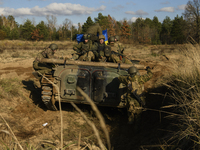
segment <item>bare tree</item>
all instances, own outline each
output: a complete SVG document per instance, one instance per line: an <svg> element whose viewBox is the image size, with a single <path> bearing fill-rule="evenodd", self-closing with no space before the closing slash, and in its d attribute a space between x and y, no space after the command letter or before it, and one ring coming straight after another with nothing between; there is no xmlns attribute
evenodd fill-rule
<svg viewBox="0 0 200 150"><path fill-rule="evenodd" d="M82 31L82 27L80 23L78 23L78 33L80 34Z"/></svg>
<svg viewBox="0 0 200 150"><path fill-rule="evenodd" d="M57 20L57 18L55 16L51 15L52 16L47 15L46 18L48 22L48 24L51 29L55 28Z"/></svg>
<svg viewBox="0 0 200 150"><path fill-rule="evenodd" d="M63 22L64 32L64 38L66 39L67 30L71 30L72 22L71 20L66 18Z"/></svg>
<svg viewBox="0 0 200 150"><path fill-rule="evenodd" d="M192 0L188 1L188 2L185 8L185 12L183 14L186 20L187 21L189 22L191 27L192 28L189 28L194 30L195 38L199 44L200 40L200 0Z"/></svg>
<svg viewBox="0 0 200 150"><path fill-rule="evenodd" d="M52 16L47 15L46 18L48 22L49 32L50 39L52 40L52 36L54 29L56 25L57 19L55 16L51 15Z"/></svg>

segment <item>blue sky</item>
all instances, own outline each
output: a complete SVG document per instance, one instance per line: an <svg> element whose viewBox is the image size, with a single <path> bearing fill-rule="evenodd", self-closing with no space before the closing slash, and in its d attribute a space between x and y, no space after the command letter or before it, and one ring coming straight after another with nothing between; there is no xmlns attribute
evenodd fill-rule
<svg viewBox="0 0 200 150"><path fill-rule="evenodd" d="M35 20L36 25L41 21L47 22L46 15L54 15L57 19L57 24L58 26L63 24L63 22L66 18L70 20L76 26L79 21L82 25L90 15L92 19L98 16L99 12L106 16L109 15L114 18L118 21L125 19L134 22L138 17L154 19L152 18L156 15L161 23L165 17L168 16L172 19L177 15L181 16L184 11L185 6L189 0L0 0L0 14L6 16L13 15L17 23L22 24L26 19Z"/></svg>

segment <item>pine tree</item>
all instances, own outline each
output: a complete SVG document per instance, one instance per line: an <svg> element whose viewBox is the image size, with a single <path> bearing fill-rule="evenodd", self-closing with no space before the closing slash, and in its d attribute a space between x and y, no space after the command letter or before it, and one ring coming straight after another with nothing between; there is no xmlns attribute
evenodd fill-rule
<svg viewBox="0 0 200 150"><path fill-rule="evenodd" d="M36 28L31 34L33 36L31 38L34 40L38 41L44 37L43 35L39 35L39 29Z"/></svg>
<svg viewBox="0 0 200 150"><path fill-rule="evenodd" d="M180 44L184 43L186 39L186 35L187 33L185 32L187 27L187 23L186 22L181 15L181 17L179 17L178 14L172 22L173 23L172 25L171 34L173 43L177 43Z"/></svg>
<svg viewBox="0 0 200 150"><path fill-rule="evenodd" d="M127 41L130 37L131 33L130 35L131 30L129 25L128 24L126 20L125 19L121 28L121 36L123 40L123 41Z"/></svg>
<svg viewBox="0 0 200 150"><path fill-rule="evenodd" d="M113 19L112 18L109 14L108 16L108 20L109 24L108 23L109 27L107 31L108 31L108 36L110 37L111 36L115 36L116 35L114 27L116 23L117 22Z"/></svg>
<svg viewBox="0 0 200 150"><path fill-rule="evenodd" d="M165 16L167 17L163 20L162 27L161 36L161 40L163 44L170 44L171 42L171 36L170 35L172 27L172 22L170 18L171 17Z"/></svg>
<svg viewBox="0 0 200 150"><path fill-rule="evenodd" d="M154 31L153 32L154 34L151 39L153 45L154 44L161 44L160 37L161 30L162 28L162 24L161 24L156 16L155 15L152 21L153 29Z"/></svg>
<svg viewBox="0 0 200 150"><path fill-rule="evenodd" d="M46 40L47 40L49 35L47 25L45 25L44 21L41 21L37 26L36 24L36 28L39 29L39 34L40 36L43 35L43 38L41 39Z"/></svg>
<svg viewBox="0 0 200 150"><path fill-rule="evenodd" d="M83 24L82 27L82 33L86 33L87 29L91 26L95 24L94 23L91 18L90 16L89 16L86 21L87 22Z"/></svg>
<svg viewBox="0 0 200 150"><path fill-rule="evenodd" d="M30 21L28 18L24 24L20 26L21 34L22 38L27 40L31 40L32 35L31 34L35 28L31 21Z"/></svg>

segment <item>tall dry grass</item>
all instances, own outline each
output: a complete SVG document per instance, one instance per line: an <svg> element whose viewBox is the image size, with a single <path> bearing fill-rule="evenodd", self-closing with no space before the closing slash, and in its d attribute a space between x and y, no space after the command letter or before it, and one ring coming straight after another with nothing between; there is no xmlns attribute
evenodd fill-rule
<svg viewBox="0 0 200 150"><path fill-rule="evenodd" d="M176 145L175 148L186 149L200 149L200 45L193 45L187 44L181 51L183 56L178 61L174 62L173 70L172 75L167 81L168 82L163 84L169 88L169 96L173 103L162 108L170 108L170 111L174 112L170 117L174 119L174 124L178 129L173 135L170 140L172 143Z"/></svg>

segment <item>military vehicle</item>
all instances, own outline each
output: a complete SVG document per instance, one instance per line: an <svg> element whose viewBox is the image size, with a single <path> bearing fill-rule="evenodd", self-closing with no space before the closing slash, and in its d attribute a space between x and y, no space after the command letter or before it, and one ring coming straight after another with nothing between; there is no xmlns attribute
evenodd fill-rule
<svg viewBox="0 0 200 150"><path fill-rule="evenodd" d="M59 97L61 102L67 102L67 103L71 102L84 104L88 104L85 98L77 91L76 86L80 87L97 105L105 106L120 107L125 107L126 105L124 94L127 92L124 85L119 83L118 78L119 75L128 75L127 69L134 65L112 63L96 62L74 61L69 60L53 59L42 59L41 62L48 63L59 64L52 70L54 70L52 74L45 74L45 77L54 83L59 89L59 90L43 77L41 81L42 95L42 100L48 109L54 110L58 110L54 103L59 101ZM144 65L134 64L139 69L144 69Z"/></svg>

